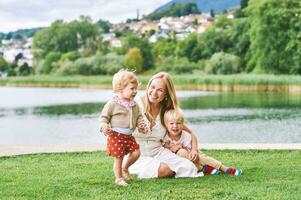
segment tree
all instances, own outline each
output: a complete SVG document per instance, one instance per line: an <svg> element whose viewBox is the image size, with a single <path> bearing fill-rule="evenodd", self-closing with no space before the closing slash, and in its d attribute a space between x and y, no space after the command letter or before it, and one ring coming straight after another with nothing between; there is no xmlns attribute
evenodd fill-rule
<svg viewBox="0 0 301 200"><path fill-rule="evenodd" d="M72 51L76 51L82 48L86 48L86 45L94 42L99 43L99 31L97 25L93 24L91 18L83 16L81 16L79 20L75 20L69 23L67 23L61 20L58 20L52 23L50 27L46 28L39 32L34 35L33 42L33 52L35 59L43 59L50 52L57 52L64 53Z"/></svg>
<svg viewBox="0 0 301 200"><path fill-rule="evenodd" d="M0 57L0 72L3 72L7 70L7 63L5 59L1 56Z"/></svg>
<svg viewBox="0 0 301 200"><path fill-rule="evenodd" d="M129 49L132 48L136 47L140 49L142 57L143 57L143 70L147 70L154 66L154 60L151 46L147 38L140 38L136 36L132 35L129 36L124 39L123 51L124 53L128 52Z"/></svg>
<svg viewBox="0 0 301 200"><path fill-rule="evenodd" d="M202 49L201 45L199 45L198 37L197 34L190 34L186 39L181 42L179 42L179 44L177 48L177 56L189 58L187 59L191 62L196 62L202 58Z"/></svg>
<svg viewBox="0 0 301 200"><path fill-rule="evenodd" d="M21 76L25 76L30 74L32 70L32 68L27 65L29 64L25 63L19 67L18 68L18 73L17 74Z"/></svg>
<svg viewBox="0 0 301 200"><path fill-rule="evenodd" d="M97 21L96 24L101 30L103 33L109 33L111 26L110 22L103 20L102 21L101 19Z"/></svg>
<svg viewBox="0 0 301 200"><path fill-rule="evenodd" d="M301 74L301 48L300 37L301 25L300 21L301 13L301 2L298 0L250 0L247 8L246 8L250 21L251 26L250 31L250 40L251 44L250 49L251 58L248 64L248 69L256 72L275 73L284 73Z"/></svg>
<svg viewBox="0 0 301 200"><path fill-rule="evenodd" d="M152 52L153 50L153 55L154 55L156 59L160 57L170 57L168 56L174 57L175 55L177 45L177 41L175 40L167 39L163 38L159 38L159 40L155 43L153 45Z"/></svg>
<svg viewBox="0 0 301 200"><path fill-rule="evenodd" d="M141 54L141 52L139 48L132 48L131 47L125 56L125 60L124 61L125 65L127 68L136 70L136 72L141 72L143 67L143 58Z"/></svg>
<svg viewBox="0 0 301 200"><path fill-rule="evenodd" d="M241 65L244 69L248 61L248 53L250 45L250 39L249 34L250 24L248 18L240 18L238 19L234 19L232 28L228 31L230 31L230 40L232 44L232 46L229 51L231 53L240 57L242 63L241 64Z"/></svg>

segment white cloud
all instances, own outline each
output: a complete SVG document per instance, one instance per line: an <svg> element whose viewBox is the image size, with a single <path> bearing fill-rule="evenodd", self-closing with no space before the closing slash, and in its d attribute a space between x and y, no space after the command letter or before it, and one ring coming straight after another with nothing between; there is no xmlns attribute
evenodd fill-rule
<svg viewBox="0 0 301 200"><path fill-rule="evenodd" d="M135 18L139 9L140 17L144 14L148 14L160 6L169 1L170 0L149 0L145 1L139 0L61 0L57 1L49 0L28 0L24 1L20 0L0 0L0 32L5 32L14 31L21 28L30 28L44 26L49 26L54 20L61 19L68 21L78 19L80 15L88 15L95 21L102 19L108 20L114 23L124 21L129 18Z"/></svg>

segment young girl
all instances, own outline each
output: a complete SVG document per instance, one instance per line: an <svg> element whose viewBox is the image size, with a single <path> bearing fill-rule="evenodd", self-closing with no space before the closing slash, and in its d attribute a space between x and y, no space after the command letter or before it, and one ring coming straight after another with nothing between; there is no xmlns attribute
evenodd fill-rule
<svg viewBox="0 0 301 200"><path fill-rule="evenodd" d="M100 116L100 130L104 135L108 136L107 141L107 155L114 157L114 173L116 178L115 183L120 186L127 186L129 181L132 179L128 171L129 166L133 164L140 156L139 146L132 135L137 126L140 132L147 133L147 129L142 116L134 99L137 93L138 82L134 73L126 70L121 70L113 76L113 81L112 83L114 91L117 95L107 102L104 107ZM123 157L128 154L128 158L123 162Z"/></svg>
<svg viewBox="0 0 301 200"><path fill-rule="evenodd" d="M184 121L184 117L183 113L179 110L170 110L164 113L164 123L167 129L167 133L163 141L164 147L169 149L173 152L182 157L189 159L189 153L191 150L191 137L189 133L183 131ZM199 170L203 170L203 174L219 174L220 170L227 174L232 174L237 176L242 174L242 169L229 168L225 166L219 161L211 157L204 154L204 153L200 152L198 158L194 163Z"/></svg>

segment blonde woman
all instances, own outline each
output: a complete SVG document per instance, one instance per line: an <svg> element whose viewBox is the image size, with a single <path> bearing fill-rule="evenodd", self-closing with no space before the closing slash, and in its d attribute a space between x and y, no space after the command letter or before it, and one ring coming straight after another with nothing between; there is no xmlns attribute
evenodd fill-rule
<svg viewBox="0 0 301 200"><path fill-rule="evenodd" d="M197 169L193 163L187 159L181 158L162 146L164 135L165 137L166 131L164 124L164 114L167 110L180 108L177 99L173 82L169 74L164 72L160 72L152 77L147 85L146 94L138 100L138 104L148 127L149 132L146 135L138 131L134 132L135 139L140 146L141 157L129 168L131 174L135 174L140 178L172 177L172 176L179 177L195 177L202 176L202 173L197 173ZM189 156L192 161L197 159L198 155L196 136L185 126L185 130L191 134L193 139L192 144L192 150Z"/></svg>

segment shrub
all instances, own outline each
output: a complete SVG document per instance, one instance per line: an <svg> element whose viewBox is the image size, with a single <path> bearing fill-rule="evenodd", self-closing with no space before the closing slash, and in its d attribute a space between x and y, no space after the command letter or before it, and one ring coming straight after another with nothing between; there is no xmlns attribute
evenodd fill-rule
<svg viewBox="0 0 301 200"><path fill-rule="evenodd" d="M59 52L50 52L50 54L49 52L45 58L42 70L41 71L42 74L48 74L53 70L53 66L54 62L57 62L61 57L61 53Z"/></svg>
<svg viewBox="0 0 301 200"><path fill-rule="evenodd" d="M75 67L73 62L69 60L63 60L65 61L61 61L57 63L55 63L59 65L59 67L55 73L55 74L60 75L74 75L78 74L78 69L76 68Z"/></svg>
<svg viewBox="0 0 301 200"><path fill-rule="evenodd" d="M135 47L128 50L127 55L126 53L124 63L127 68L136 70L137 72L141 72L143 67L143 58L140 49Z"/></svg>
<svg viewBox="0 0 301 200"><path fill-rule="evenodd" d="M76 51L73 51L65 53L61 56L61 60L68 60L73 61L77 60L80 56L78 52Z"/></svg>
<svg viewBox="0 0 301 200"><path fill-rule="evenodd" d="M207 62L205 70L208 74L230 74L239 73L240 71L240 58L234 55L222 52L217 53L213 54L209 61Z"/></svg>
<svg viewBox="0 0 301 200"><path fill-rule="evenodd" d="M165 58L162 62L157 65L156 69L157 73L159 71L164 71L177 74L187 73L191 73L195 70L201 70L202 68L199 64L191 62L189 62L187 58L181 58L167 57L169 58Z"/></svg>

